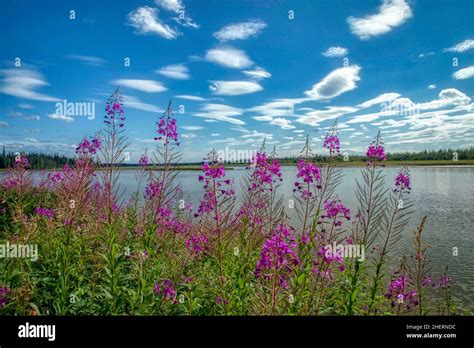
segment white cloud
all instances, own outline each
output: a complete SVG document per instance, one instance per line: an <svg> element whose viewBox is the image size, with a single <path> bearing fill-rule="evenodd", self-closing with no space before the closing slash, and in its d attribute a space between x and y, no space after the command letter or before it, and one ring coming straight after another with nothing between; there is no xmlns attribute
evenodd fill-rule
<svg viewBox="0 0 474 348"><path fill-rule="evenodd" d="M335 47L329 47L326 51L322 53L323 56L328 57L342 57L347 56L349 50L346 48L338 46L333 46Z"/></svg>
<svg viewBox="0 0 474 348"><path fill-rule="evenodd" d="M274 118L270 123L270 124L279 126L283 129L295 129L296 127L292 125L291 126L291 121L288 120L283 118Z"/></svg>
<svg viewBox="0 0 474 348"><path fill-rule="evenodd" d="M134 96L127 95L123 95L124 101L124 106L127 108L131 108L139 110L151 112L156 113L161 113L164 111L163 110L154 105L142 102L140 99Z"/></svg>
<svg viewBox="0 0 474 348"><path fill-rule="evenodd" d="M217 39L223 42L227 41L247 39L247 38L256 36L267 26L264 22L260 20L253 20L253 21L231 24L224 27L219 31L214 33L213 36Z"/></svg>
<svg viewBox="0 0 474 348"><path fill-rule="evenodd" d="M337 107L331 106L324 110L314 110L307 113L303 116L299 117L296 122L309 125L316 126L321 122L328 120L337 118L349 113L352 113L358 111L358 109L353 107Z"/></svg>
<svg viewBox="0 0 474 348"><path fill-rule="evenodd" d="M76 60L81 62L85 64L85 65L96 66L101 66L105 64L106 60L103 59L98 57L81 55L72 54L65 57L68 59Z"/></svg>
<svg viewBox="0 0 474 348"><path fill-rule="evenodd" d="M273 117L269 116L256 116L252 118L258 121L272 121L273 119Z"/></svg>
<svg viewBox="0 0 474 348"><path fill-rule="evenodd" d="M183 99L187 100L196 101L205 101L206 99L201 97L189 95L176 95L175 98Z"/></svg>
<svg viewBox="0 0 474 348"><path fill-rule="evenodd" d="M18 107L22 108L23 109L34 109L35 107L33 105L25 103L21 103L17 105L19 106Z"/></svg>
<svg viewBox="0 0 474 348"><path fill-rule="evenodd" d="M74 118L69 116L53 113L51 114L49 114L48 117L52 119L65 121L65 122L69 123L74 121Z"/></svg>
<svg viewBox="0 0 474 348"><path fill-rule="evenodd" d="M472 77L474 76L474 66L469 66L471 67L464 68L459 70L454 73L453 74L453 78L458 80L471 78Z"/></svg>
<svg viewBox="0 0 474 348"><path fill-rule="evenodd" d="M112 84L118 85L120 87L125 87L134 89L149 93L155 93L162 92L168 89L160 83L156 81L152 80L130 79L118 79L113 81L112 80Z"/></svg>
<svg viewBox="0 0 474 348"><path fill-rule="evenodd" d="M405 0L384 0L379 9L378 13L366 16L362 18L353 17L349 17L348 20L351 32L357 36L362 40L367 40L373 37L384 34L401 25L407 21L408 19L412 17L412 12L410 7Z"/></svg>
<svg viewBox="0 0 474 348"><path fill-rule="evenodd" d="M474 49L474 40L472 39L468 39L464 41L455 45L455 46L449 48L445 48L444 51L448 52L452 52L461 53L469 50Z"/></svg>
<svg viewBox="0 0 474 348"><path fill-rule="evenodd" d="M363 108L368 108L375 105L382 105L380 104L391 102L401 96L399 93L384 93L372 99L366 101L358 105L358 107Z"/></svg>
<svg viewBox="0 0 474 348"><path fill-rule="evenodd" d="M313 86L311 90L306 91L305 94L309 97L316 100L325 99L329 99L356 88L357 87L356 82L360 80L359 74L360 70L360 66L355 65L336 69L330 73L319 82Z"/></svg>
<svg viewBox="0 0 474 348"><path fill-rule="evenodd" d="M266 78L270 78L272 76L271 73L270 73L259 67L254 70L249 70L243 71L243 73L250 77L258 80Z"/></svg>
<svg viewBox="0 0 474 348"><path fill-rule="evenodd" d="M204 104L200 110L202 112L193 114L193 116L205 118L214 121L220 121L227 122L238 125L245 125L245 122L238 119L233 118L233 117L242 115L243 111L242 109L237 108L222 104L215 104L212 103L208 104Z"/></svg>
<svg viewBox="0 0 474 348"><path fill-rule="evenodd" d="M155 0L155 4L166 10L173 12L179 16L173 18L177 23L186 27L191 27L196 29L200 26L194 22L189 16L188 18L187 12L183 3L181 0Z"/></svg>
<svg viewBox="0 0 474 348"><path fill-rule="evenodd" d="M204 127L200 126L181 126L181 128L182 128L189 131L195 131L204 129Z"/></svg>
<svg viewBox="0 0 474 348"><path fill-rule="evenodd" d="M258 92L263 90L262 86L255 82L247 81L211 81L212 85L209 87L213 94L218 95L225 95L230 96L246 94Z"/></svg>
<svg viewBox="0 0 474 348"><path fill-rule="evenodd" d="M152 8L148 6L144 6L136 9L128 14L128 24L135 28L136 33L142 35L153 34L158 35L166 39L176 39L181 33L174 28L170 27L159 19L158 15L158 11L156 8Z"/></svg>
<svg viewBox="0 0 474 348"><path fill-rule="evenodd" d="M220 133L211 133L211 136L214 137L220 136Z"/></svg>
<svg viewBox="0 0 474 348"><path fill-rule="evenodd" d="M205 56L205 60L221 65L225 67L237 69L247 68L253 65L253 63L244 51L230 47L223 47L211 49L207 51Z"/></svg>
<svg viewBox="0 0 474 348"><path fill-rule="evenodd" d="M0 128L5 128L9 126L10 125L6 122L2 121L0 121Z"/></svg>
<svg viewBox="0 0 474 348"><path fill-rule="evenodd" d="M181 64L175 64L171 65L165 66L160 69L155 71L157 73L173 79L175 79L186 80L191 78L188 68L185 65Z"/></svg>
<svg viewBox="0 0 474 348"><path fill-rule="evenodd" d="M430 84L428 87L428 89L435 89L436 87L436 85L434 84Z"/></svg>
<svg viewBox="0 0 474 348"><path fill-rule="evenodd" d="M0 75L3 76L2 83L0 87L0 93L21 98L33 100L49 102L60 101L60 99L36 92L35 90L41 87L48 86L49 84L40 73L32 70L24 69L7 69L3 70L0 70Z"/></svg>

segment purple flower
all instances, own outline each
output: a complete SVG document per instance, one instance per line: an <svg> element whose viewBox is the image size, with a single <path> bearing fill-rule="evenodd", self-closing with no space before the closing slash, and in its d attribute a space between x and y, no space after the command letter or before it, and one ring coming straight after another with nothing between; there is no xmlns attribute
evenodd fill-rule
<svg viewBox="0 0 474 348"><path fill-rule="evenodd" d="M30 167L29 161L28 160L26 156L22 153L15 157L14 167L17 169L26 169Z"/></svg>
<svg viewBox="0 0 474 348"><path fill-rule="evenodd" d="M337 220L337 217L343 217L347 220L350 220L350 209L346 208L342 202L338 199L336 198L329 200L329 199L324 202L323 206L326 212L325 218L326 217L329 219L334 219L334 224L335 226L339 226L343 223L341 221Z"/></svg>
<svg viewBox="0 0 474 348"><path fill-rule="evenodd" d="M150 199L150 200L160 195L160 194L162 190L162 186L160 182L152 182L148 184L145 189L145 194L146 198Z"/></svg>
<svg viewBox="0 0 474 348"><path fill-rule="evenodd" d="M144 166L148 165L148 158L146 154L144 154L140 157L139 161L139 165Z"/></svg>
<svg viewBox="0 0 474 348"><path fill-rule="evenodd" d="M340 141L336 134L327 134L324 139L323 148L325 148L329 149L330 155L336 154L340 154Z"/></svg>
<svg viewBox="0 0 474 348"><path fill-rule="evenodd" d="M428 287L432 285L432 278L429 276L425 276L422 281L422 286L424 287Z"/></svg>
<svg viewBox="0 0 474 348"><path fill-rule="evenodd" d="M297 178L303 178L303 182L307 184L311 184L315 183L318 188L321 188L320 183L321 177L320 172L318 167L312 163L304 159L300 159L297 164ZM303 183L296 181L294 185L297 187L293 190L299 192L303 198L309 198L314 194L307 188L305 188Z"/></svg>
<svg viewBox="0 0 474 348"><path fill-rule="evenodd" d="M298 246L293 233L287 226L280 224L277 228L271 238L266 239L263 245L254 275L257 278L263 277L265 280L269 280L277 274L279 286L287 287L286 276L293 272L292 267L300 263L298 256Z"/></svg>
<svg viewBox="0 0 474 348"><path fill-rule="evenodd" d="M4 307L5 305L9 303L8 294L12 291L7 287L0 287L0 307Z"/></svg>
<svg viewBox="0 0 474 348"><path fill-rule="evenodd" d="M35 210L35 214L46 217L50 220L53 218L53 212L52 210L47 208L37 207Z"/></svg>
<svg viewBox="0 0 474 348"><path fill-rule="evenodd" d="M395 191L403 191L404 189L409 190L411 190L410 183L410 177L407 168L402 168L399 172L395 179L395 184L396 188Z"/></svg>
<svg viewBox="0 0 474 348"><path fill-rule="evenodd" d="M160 283L156 283L153 288L153 292L157 295L161 293L162 293L164 302L168 300L172 302L173 303L177 303L176 294L177 294L175 289L172 283L169 279L165 279Z"/></svg>
<svg viewBox="0 0 474 348"><path fill-rule="evenodd" d="M205 192L198 208L197 216L213 211L217 207L218 201L220 197L231 197L235 195L235 191L231 185L231 181L225 178L225 170L223 165L221 164L210 162L204 162L202 166L203 175L199 175L198 180L204 183ZM221 217L217 216L217 220Z"/></svg>
<svg viewBox="0 0 474 348"><path fill-rule="evenodd" d="M450 286L451 278L450 278L443 274L443 275L440 276L439 280L438 287L443 289L451 287Z"/></svg>
<svg viewBox="0 0 474 348"><path fill-rule="evenodd" d="M277 160L272 160L271 163L264 152L257 152L252 158L250 165L247 169L254 168L251 177L249 191L258 191L262 192L267 191L272 191L272 184L278 180L281 181L282 174L281 173L281 166Z"/></svg>
<svg viewBox="0 0 474 348"><path fill-rule="evenodd" d="M391 306L394 307L397 305L405 305L408 310L418 305L419 301L417 293L415 290L408 290L409 281L406 276L402 275L400 277L393 279L389 285L388 292L384 295L391 300Z"/></svg>
<svg viewBox="0 0 474 348"><path fill-rule="evenodd" d="M378 144L373 144L375 145L370 145L368 149L367 148L366 157L371 161L384 161L386 160L386 156L385 151L382 145Z"/></svg>
<svg viewBox="0 0 474 348"><path fill-rule="evenodd" d="M176 145L179 145L178 138L177 125L175 119L171 117L172 113L171 106L169 106L167 110L160 118L159 122L156 123L158 127L156 132L160 135L153 140L162 140L164 137L164 142L166 145L170 143L170 139L175 142Z"/></svg>
<svg viewBox="0 0 474 348"><path fill-rule="evenodd" d="M95 155L100 148L101 146L101 142L99 138L92 138L90 142L87 138L84 138L80 144L76 147L76 153L80 155L86 156L87 155Z"/></svg>
<svg viewBox="0 0 474 348"><path fill-rule="evenodd" d="M185 242L186 247L190 253L196 256L202 255L204 253L208 251L209 247L209 242L206 236L202 235L199 236L195 235L191 235Z"/></svg>

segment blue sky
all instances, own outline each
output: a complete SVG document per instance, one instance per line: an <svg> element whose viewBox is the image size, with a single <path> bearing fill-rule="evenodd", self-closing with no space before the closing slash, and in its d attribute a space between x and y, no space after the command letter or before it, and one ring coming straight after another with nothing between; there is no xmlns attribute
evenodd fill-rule
<svg viewBox="0 0 474 348"><path fill-rule="evenodd" d="M307 133L315 150L321 148L321 138L337 117L343 151L361 152L380 128L388 151L415 151L429 149L470 147L474 140L474 1L424 1L402 0L260 1L162 0L130 1L1 1L0 74L0 144L12 151L40 151L72 154L75 146L85 135L92 135L102 127L105 101L119 84L125 98L126 130L132 144L129 150L134 162L146 148L152 150L156 121L171 98L179 126L184 161L199 161L211 148L255 150L265 137L267 144L275 145L279 155L296 155L302 147ZM78 111L69 114L58 109L57 103L87 103L95 114Z"/></svg>

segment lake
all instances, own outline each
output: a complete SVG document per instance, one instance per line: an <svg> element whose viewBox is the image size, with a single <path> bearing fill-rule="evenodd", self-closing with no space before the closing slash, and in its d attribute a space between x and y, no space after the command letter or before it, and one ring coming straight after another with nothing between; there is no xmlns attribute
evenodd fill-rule
<svg viewBox="0 0 474 348"><path fill-rule="evenodd" d="M425 167L410 167L412 187L410 196L415 205L415 212L412 217L412 222L395 250L395 255L412 254L412 231L426 214L427 220L424 236L424 241L432 246L429 252L433 273L436 279L448 264L450 275L453 279L452 293L460 307L474 312L474 166L453 166ZM337 191L340 198L351 210L353 216L356 210L357 204L355 194L355 179L361 181L361 168L346 167L342 169L344 174L342 182ZM183 199L191 202L196 209L203 192L202 184L198 182L199 171L183 171L178 174L177 180L181 184L183 192ZM293 186L296 176L296 167L282 167L283 181L278 192L285 197L285 202L293 198ZM125 191L125 195L129 195L136 191L137 187L134 170L123 170L119 180L121 186ZM245 172L245 168L238 168L227 171L227 177L234 179L238 200L243 196L240 187L240 180ZM395 177L399 168L386 166L385 170L387 187L392 186ZM35 172L35 181L44 176L44 172ZM453 256L453 248L458 248L458 256ZM7 173L1 172L0 179L4 178ZM287 208L289 216L294 215ZM395 260L389 262L394 265Z"/></svg>

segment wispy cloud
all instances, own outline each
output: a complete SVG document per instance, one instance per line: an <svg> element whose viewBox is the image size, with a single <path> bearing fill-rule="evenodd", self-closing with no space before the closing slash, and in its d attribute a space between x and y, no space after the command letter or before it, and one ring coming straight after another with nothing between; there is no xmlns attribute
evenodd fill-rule
<svg viewBox="0 0 474 348"><path fill-rule="evenodd" d="M243 111L242 109L237 108L230 106L222 104L215 104L212 103L208 104L204 104L200 109L201 112L192 114L193 116L200 117L217 121L221 121L226 122L233 124L240 125L245 125L245 123L241 120L233 118L233 117L242 115Z"/></svg>
<svg viewBox="0 0 474 348"><path fill-rule="evenodd" d="M251 78L257 79L258 80L266 78L270 78L272 76L271 73L270 73L266 71L262 68L259 67L253 70L249 70L243 71L243 73Z"/></svg>
<svg viewBox="0 0 474 348"><path fill-rule="evenodd" d="M470 78L474 76L474 66L469 66L471 67L464 68L459 70L454 73L453 74L453 78L459 80L466 79Z"/></svg>
<svg viewBox="0 0 474 348"><path fill-rule="evenodd" d="M0 70L0 74L3 78L1 81L0 93L25 99L49 102L59 101L59 98L49 96L35 91L36 89L50 85L39 72L27 69L6 69L4 70Z"/></svg>
<svg viewBox="0 0 474 348"><path fill-rule="evenodd" d="M391 92L393 93L384 93L372 99L366 101L358 105L358 107L363 108L368 108L375 105L380 105L384 103L391 102L401 96L399 93L395 93Z"/></svg>
<svg viewBox="0 0 474 348"><path fill-rule="evenodd" d="M253 93L258 92L263 90L263 87L258 84L258 83L250 81L211 81L210 90L216 95L221 95L232 96Z"/></svg>
<svg viewBox="0 0 474 348"><path fill-rule="evenodd" d="M468 39L464 41L453 46L449 48L445 48L444 50L445 52L449 52L462 53L469 50L474 49L474 40L472 39Z"/></svg>
<svg viewBox="0 0 474 348"><path fill-rule="evenodd" d="M183 64L171 64L173 65L168 65L161 68L161 69L154 71L157 73L170 78L175 79L183 80L187 80L191 78L188 67Z"/></svg>
<svg viewBox="0 0 474 348"><path fill-rule="evenodd" d="M176 95L175 98L188 100L195 101L206 101L207 99L201 97L189 95Z"/></svg>
<svg viewBox="0 0 474 348"><path fill-rule="evenodd" d="M98 57L82 55L70 54L72 55L67 55L66 58L69 59L79 61L86 65L93 66L101 66L105 64L106 60L103 59Z"/></svg>
<svg viewBox="0 0 474 348"><path fill-rule="evenodd" d="M167 90L167 88L159 82L152 80L130 79L118 79L111 82L112 84L117 85L121 87L125 87L130 88L149 93L156 93L163 92Z"/></svg>
<svg viewBox="0 0 474 348"><path fill-rule="evenodd" d="M346 48L338 46L333 46L335 47L330 47L325 51L322 54L323 56L328 57L343 57L347 55L349 50Z"/></svg>
<svg viewBox="0 0 474 348"><path fill-rule="evenodd" d="M405 0L384 0L377 13L375 14L368 15L362 18L354 17L349 17L348 20L351 32L362 40L366 40L386 33L406 22L408 19L412 17L412 12L410 7Z"/></svg>
<svg viewBox="0 0 474 348"><path fill-rule="evenodd" d="M144 111L156 113L161 113L164 111L163 110L156 106L152 104L146 103L140 100L138 97L129 95L123 95L124 101L124 106L128 108L131 108Z"/></svg>
<svg viewBox="0 0 474 348"><path fill-rule="evenodd" d="M60 114L53 113L48 115L48 118L56 120L66 121L64 122L70 123L74 121L74 119L73 117Z"/></svg>
<svg viewBox="0 0 474 348"><path fill-rule="evenodd" d="M176 14L178 16L173 18L177 23L186 27L190 27L196 29L200 26L191 19L188 15L184 5L183 1L179 0L155 0L155 4L157 5L165 10L170 11Z"/></svg>
<svg viewBox="0 0 474 348"><path fill-rule="evenodd" d="M359 74L360 70L360 67L356 65L339 68L333 71L312 87L312 89L305 92L306 95L311 98L316 100L325 99L329 99L356 88L357 87L356 82L360 80Z"/></svg>
<svg viewBox="0 0 474 348"><path fill-rule="evenodd" d="M292 122L286 119L282 118L274 118L270 123L270 124L279 126L283 129L295 129L296 127L291 124Z"/></svg>
<svg viewBox="0 0 474 348"><path fill-rule="evenodd" d="M231 24L224 27L219 31L214 33L213 36L217 39L223 42L227 41L236 40L241 40L257 36L267 25L263 21L259 20L253 20L246 22Z"/></svg>
<svg viewBox="0 0 474 348"><path fill-rule="evenodd" d="M247 68L253 65L253 63L247 55L245 51L227 46L226 47L214 48L207 51L205 56L205 60L214 63L230 68L239 69Z"/></svg>
<svg viewBox="0 0 474 348"><path fill-rule="evenodd" d="M204 129L204 127L200 126L181 126L181 128L182 128L189 131L195 131Z"/></svg>
<svg viewBox="0 0 474 348"><path fill-rule="evenodd" d="M164 23L158 16L158 9L147 6L143 6L136 9L128 14L128 24L134 28L136 33L140 35L147 35L152 34L157 35L169 40L172 39L176 39L181 33L177 30Z"/></svg>
<svg viewBox="0 0 474 348"><path fill-rule="evenodd" d="M10 125L6 122L2 121L0 121L0 128L5 128L9 126Z"/></svg>

